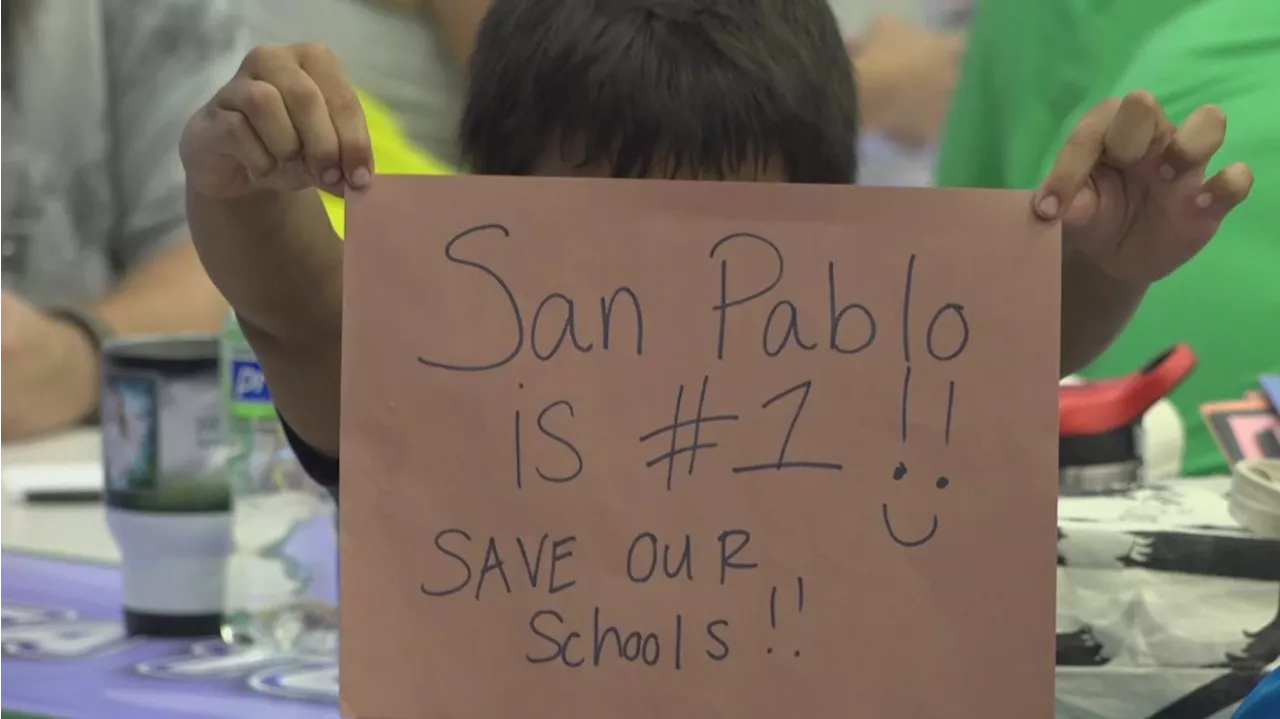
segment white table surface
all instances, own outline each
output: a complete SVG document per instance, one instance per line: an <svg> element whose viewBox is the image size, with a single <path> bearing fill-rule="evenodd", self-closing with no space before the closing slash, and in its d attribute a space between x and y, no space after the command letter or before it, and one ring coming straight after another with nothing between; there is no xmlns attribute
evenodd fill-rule
<svg viewBox="0 0 1280 719"><path fill-rule="evenodd" d="M33 506L0 492L0 543L5 550L57 555L89 561L119 563L119 553L106 525L104 504L95 503ZM0 445L0 469L16 465L99 462L101 455L100 433L94 429L79 429L32 442ZM1148 462L1156 477L1176 476L1183 433L1176 412L1167 401L1162 401L1145 417Z"/></svg>
<svg viewBox="0 0 1280 719"><path fill-rule="evenodd" d="M93 503L33 506L0 492L0 545L5 550L61 556L82 560L115 563L119 560L118 550L106 526L104 505L100 502ZM0 449L0 474L8 467L20 465L95 462L100 460L100 436L96 430L79 430L28 443L3 445Z"/></svg>
<svg viewBox="0 0 1280 719"><path fill-rule="evenodd" d="M1262 583L1245 583L1206 578L1162 590L1153 584L1155 576L1167 574L1117 568L1093 570L1083 565L1075 569L1076 581L1066 581L1059 568L1059 625L1065 619L1109 630L1110 641L1125 644L1125 632L1137 631L1126 618L1137 606L1149 620L1168 605L1182 603L1170 612L1183 620L1157 632L1166 638L1186 635L1183 650L1190 653L1204 644L1215 652L1241 644L1244 630L1255 631L1275 615L1275 586ZM1208 684L1224 673L1223 669L1151 665L1151 656L1139 662L1114 660L1104 667L1058 667L1057 716L1091 716L1107 719L1147 716ZM0 533L4 550L66 557L86 561L117 563L120 555L106 525L102 503L31 506L0 491ZM97 432L83 430L28 444L0 446L0 469L21 465L96 462L100 456L100 438ZM1230 596L1230 607L1249 610L1247 617L1226 621L1220 612L1187 611L1186 607L1214 607ZM1083 601L1096 594L1108 597L1100 608ZM1228 719L1233 708L1225 708L1212 714L1212 719ZM1114 561L1123 550L1101 552ZM1132 542L1118 535L1125 548ZM1100 586L1098 577L1108 578Z"/></svg>

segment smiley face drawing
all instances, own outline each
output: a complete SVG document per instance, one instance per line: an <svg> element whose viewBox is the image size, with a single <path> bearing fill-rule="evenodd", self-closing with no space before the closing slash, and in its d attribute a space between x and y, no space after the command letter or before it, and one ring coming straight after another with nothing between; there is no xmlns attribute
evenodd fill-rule
<svg viewBox="0 0 1280 719"><path fill-rule="evenodd" d="M939 519L937 514L932 515L931 522L928 530L914 539L906 539L895 530L890 515L890 508L888 502L882 504L882 519L886 530L890 538L900 546L908 548L920 547L932 540L936 535L939 529ZM905 463L899 462L893 472L894 481L900 481L906 477L907 469ZM944 476L939 476L935 482L935 486L941 490L945 490L950 484L950 480Z"/></svg>

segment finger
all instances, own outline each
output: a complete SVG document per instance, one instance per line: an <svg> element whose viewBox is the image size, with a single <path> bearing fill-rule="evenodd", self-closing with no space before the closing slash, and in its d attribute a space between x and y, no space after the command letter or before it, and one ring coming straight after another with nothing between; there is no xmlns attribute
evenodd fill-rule
<svg viewBox="0 0 1280 719"><path fill-rule="evenodd" d="M1165 118L1163 111L1150 93L1138 91L1124 97L1107 128L1104 138L1104 156L1107 161L1121 167L1134 165L1145 158Z"/></svg>
<svg viewBox="0 0 1280 719"><path fill-rule="evenodd" d="M1034 197L1034 209L1043 219L1057 219L1065 208L1070 207L1102 155L1104 139L1108 127L1119 106L1119 101L1113 99L1096 106L1083 117L1067 139L1047 177Z"/></svg>
<svg viewBox="0 0 1280 719"><path fill-rule="evenodd" d="M250 120L242 112L231 110L215 109L217 126L225 133L224 146L231 148L231 152L245 169L251 179L261 178L272 172L282 164L269 149L253 127Z"/></svg>
<svg viewBox="0 0 1280 719"><path fill-rule="evenodd" d="M253 134L274 158L281 164L300 153L301 144L297 134L294 130L283 100L276 88L266 82L250 79L239 79L224 86L215 97L214 105L217 109L237 113L247 120ZM236 138L244 137L239 128L234 128Z"/></svg>
<svg viewBox="0 0 1280 719"><path fill-rule="evenodd" d="M1167 180L1173 180L1192 169L1204 167L1221 147L1225 139L1226 125L1226 115L1218 106L1206 105L1198 108L1188 115L1164 151L1162 157L1161 175Z"/></svg>
<svg viewBox="0 0 1280 719"><path fill-rule="evenodd" d="M1060 215L1061 220L1066 226L1073 227L1088 223L1098 211L1101 203L1101 198L1096 184L1091 180L1087 180L1080 190L1075 195L1070 203L1065 206Z"/></svg>
<svg viewBox="0 0 1280 719"><path fill-rule="evenodd" d="M255 76L275 87L281 97L294 130L300 141L302 158L307 168L318 183L326 187L338 185L342 179L338 136L326 105L326 100L320 88L300 65L295 52L285 53L274 53L264 56L253 68Z"/></svg>
<svg viewBox="0 0 1280 719"><path fill-rule="evenodd" d="M1246 199L1253 185L1254 177L1252 172L1245 163L1232 163L1205 182L1194 200L1197 209L1218 216L1224 216Z"/></svg>
<svg viewBox="0 0 1280 719"><path fill-rule="evenodd" d="M369 186L374 172L372 145L364 112L356 93L335 55L326 47L309 43L299 48L300 61L303 68L319 88L325 100L326 107L337 136L343 175L352 187L359 189Z"/></svg>
<svg viewBox="0 0 1280 719"><path fill-rule="evenodd" d="M1161 110L1158 117L1155 135L1148 150L1148 156L1141 162L1158 167L1162 163L1159 161L1165 150L1172 141L1177 128Z"/></svg>

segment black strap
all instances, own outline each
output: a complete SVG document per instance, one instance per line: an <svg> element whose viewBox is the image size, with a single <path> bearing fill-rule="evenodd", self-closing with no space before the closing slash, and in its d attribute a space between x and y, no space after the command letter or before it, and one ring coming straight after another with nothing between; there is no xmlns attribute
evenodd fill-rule
<svg viewBox="0 0 1280 719"><path fill-rule="evenodd" d="M282 426L287 440L304 472L321 486L330 492L336 502L340 473L340 462L338 457L330 456L315 449L296 434L285 419L281 417Z"/></svg>

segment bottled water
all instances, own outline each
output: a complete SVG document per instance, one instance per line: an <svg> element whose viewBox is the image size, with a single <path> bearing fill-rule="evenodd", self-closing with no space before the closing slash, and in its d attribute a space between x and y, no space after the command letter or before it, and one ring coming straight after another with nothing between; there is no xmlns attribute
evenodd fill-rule
<svg viewBox="0 0 1280 719"><path fill-rule="evenodd" d="M335 513L332 499L302 472L285 439L261 369L233 313L227 316L222 335L221 360L227 452L227 474L231 490L234 551L229 561L222 636L229 644L277 653L323 657L337 656L337 551Z"/></svg>

